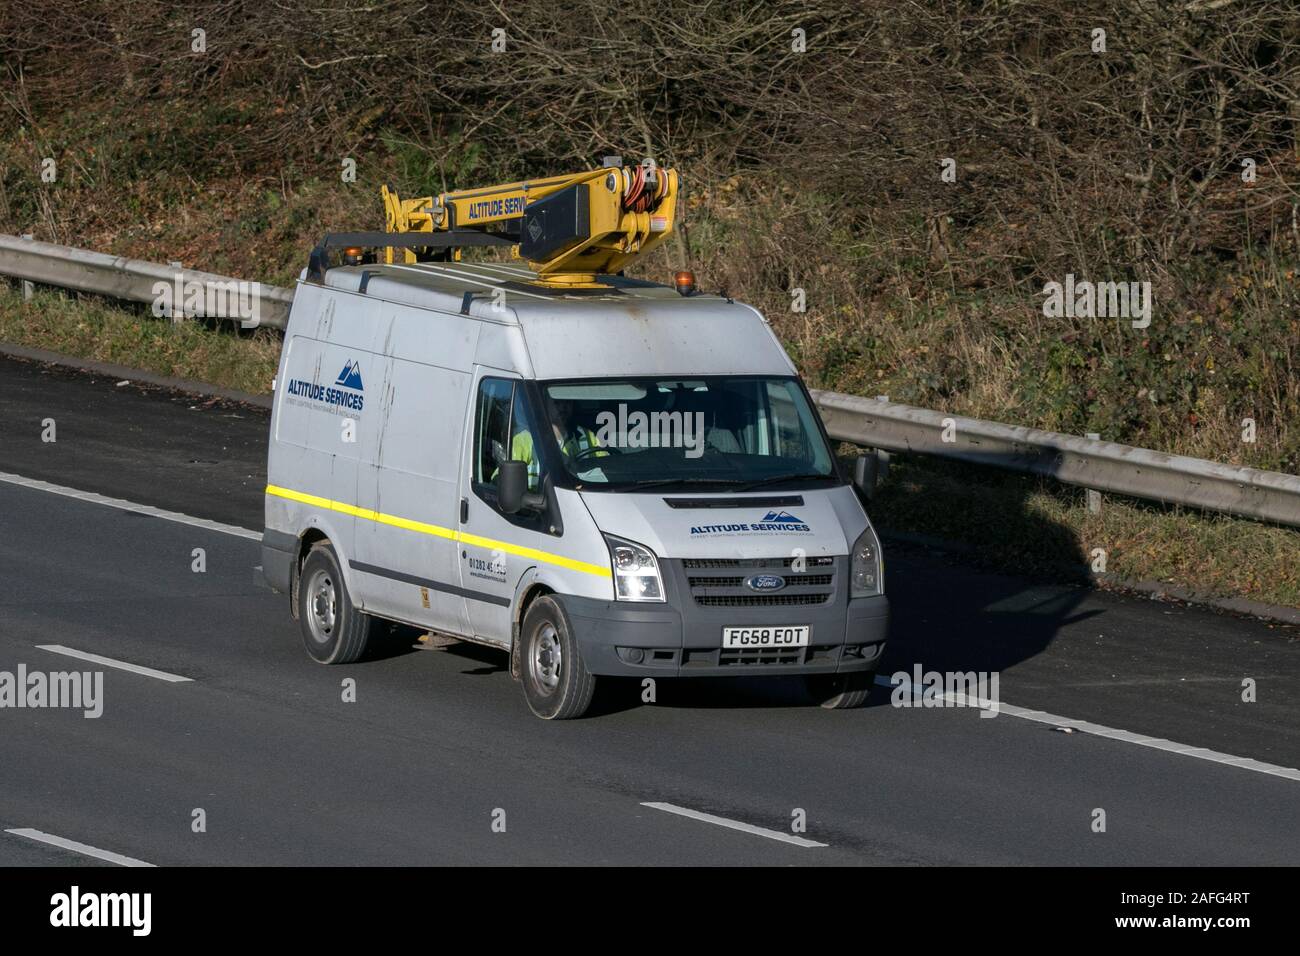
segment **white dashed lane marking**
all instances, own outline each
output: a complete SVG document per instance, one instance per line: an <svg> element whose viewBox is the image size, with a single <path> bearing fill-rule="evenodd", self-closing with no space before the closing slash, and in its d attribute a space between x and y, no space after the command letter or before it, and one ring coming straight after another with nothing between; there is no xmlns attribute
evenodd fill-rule
<svg viewBox="0 0 1300 956"><path fill-rule="evenodd" d="M7 829L6 833L74 852L83 855L122 866L131 867L152 867L156 865L140 860L29 828Z"/></svg>
<svg viewBox="0 0 1300 956"><path fill-rule="evenodd" d="M191 678L168 673L140 665L121 661L95 654L74 649L59 645L34 645L39 649L134 673L140 675L173 683L192 682Z"/></svg>
<svg viewBox="0 0 1300 956"><path fill-rule="evenodd" d="M720 826L802 847L825 847L829 845L782 832L760 827L722 817L661 802L644 802L640 805L707 823Z"/></svg>

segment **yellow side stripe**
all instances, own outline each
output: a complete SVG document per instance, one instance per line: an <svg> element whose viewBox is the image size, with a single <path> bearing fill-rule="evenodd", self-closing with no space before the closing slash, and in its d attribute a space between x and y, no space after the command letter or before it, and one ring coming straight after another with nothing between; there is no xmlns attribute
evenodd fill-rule
<svg viewBox="0 0 1300 956"><path fill-rule="evenodd" d="M269 484L265 488L266 494L423 534L444 538L473 546L496 550L607 578L612 576L609 566L589 563L556 554L462 532L456 530L383 513Z"/></svg>

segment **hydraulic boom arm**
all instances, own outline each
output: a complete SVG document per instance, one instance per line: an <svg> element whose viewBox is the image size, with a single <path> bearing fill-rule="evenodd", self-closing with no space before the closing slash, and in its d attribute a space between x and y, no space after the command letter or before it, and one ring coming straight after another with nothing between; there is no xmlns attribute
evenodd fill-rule
<svg viewBox="0 0 1300 956"><path fill-rule="evenodd" d="M382 190L386 232L436 232L481 230L514 240L512 255L525 261L538 275L538 283L554 287L600 288L597 275L619 273L631 260L662 242L673 230L678 184L676 171L646 165L627 167L605 167L580 173L403 200L385 186ZM417 261L412 250L387 248L384 255L390 264L398 253L408 262Z"/></svg>

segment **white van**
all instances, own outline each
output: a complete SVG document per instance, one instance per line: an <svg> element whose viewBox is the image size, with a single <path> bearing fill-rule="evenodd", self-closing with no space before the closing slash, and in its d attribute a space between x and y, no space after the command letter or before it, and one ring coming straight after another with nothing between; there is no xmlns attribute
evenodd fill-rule
<svg viewBox="0 0 1300 956"><path fill-rule="evenodd" d="M311 658L334 665L357 660L381 622L397 622L506 651L532 712L543 718L576 718L587 708L598 676L658 677L800 675L824 707L855 707L865 700L883 650L888 620L879 544L854 485L842 472L799 375L762 316L746 304L614 276L601 276L610 288L584 294L539 288L527 266L425 262L411 265L343 266L305 275L296 290L277 376L270 437L262 563L270 586L288 594Z"/></svg>

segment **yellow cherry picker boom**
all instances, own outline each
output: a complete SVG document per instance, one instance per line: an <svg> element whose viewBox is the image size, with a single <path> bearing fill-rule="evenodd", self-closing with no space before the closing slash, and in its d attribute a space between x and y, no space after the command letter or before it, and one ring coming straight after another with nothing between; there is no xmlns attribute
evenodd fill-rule
<svg viewBox="0 0 1300 956"><path fill-rule="evenodd" d="M609 159L603 167L574 174L530 180L403 200L386 186L381 188L385 214L384 233L339 233L328 235L313 251L307 278L319 281L329 264L329 249L344 248L344 261L353 264L381 259L386 264L460 260L463 248L489 246L509 247L512 257L524 261L536 274L535 285L556 291L602 290L601 275L619 274L630 261L661 243L673 231L678 191L677 172L647 163L626 167Z"/></svg>

